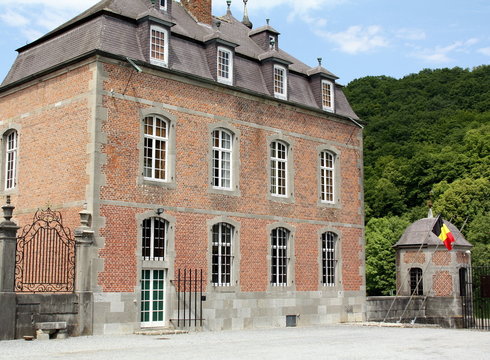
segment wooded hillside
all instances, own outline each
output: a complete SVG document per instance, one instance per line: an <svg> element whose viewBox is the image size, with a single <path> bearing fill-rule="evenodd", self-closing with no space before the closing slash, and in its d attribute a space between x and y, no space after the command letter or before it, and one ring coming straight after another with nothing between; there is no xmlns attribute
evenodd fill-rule
<svg viewBox="0 0 490 360"><path fill-rule="evenodd" d="M394 268L394 253L391 247L398 239L408 224L427 215L427 201L433 200L435 214L439 214L460 228L465 236L474 246L473 255L473 264L490 263L490 66L481 66L471 70L458 68L449 69L427 70L398 79L382 76L361 78L353 81L344 89L356 113L366 122L364 145L367 258L367 285L369 295L387 294L395 287Z"/></svg>

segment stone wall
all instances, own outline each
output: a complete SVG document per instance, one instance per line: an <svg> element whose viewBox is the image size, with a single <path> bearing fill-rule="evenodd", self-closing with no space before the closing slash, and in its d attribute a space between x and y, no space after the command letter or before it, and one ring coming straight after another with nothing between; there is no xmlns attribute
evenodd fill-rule
<svg viewBox="0 0 490 360"><path fill-rule="evenodd" d="M391 295L384 297L368 297L366 304L366 320L377 322L397 322L408 323L412 322L426 324L436 324L443 327L458 328L462 328L463 323L462 314L462 305L460 297L427 297L426 299L422 296L416 296L411 299L407 296L392 297Z"/></svg>

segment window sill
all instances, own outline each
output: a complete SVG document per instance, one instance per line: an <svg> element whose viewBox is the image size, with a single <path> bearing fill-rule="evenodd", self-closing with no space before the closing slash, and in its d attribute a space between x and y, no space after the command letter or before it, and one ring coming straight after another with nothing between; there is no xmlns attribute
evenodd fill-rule
<svg viewBox="0 0 490 360"><path fill-rule="evenodd" d="M208 288L208 292L213 293L235 293L239 290L239 286L237 285L227 286L219 285L209 284Z"/></svg>
<svg viewBox="0 0 490 360"><path fill-rule="evenodd" d="M148 185L157 187L161 187L171 189L175 189L176 185L175 181L168 181L155 179L140 177L140 182L139 180L140 185Z"/></svg>
<svg viewBox="0 0 490 360"><path fill-rule="evenodd" d="M267 200L272 201L289 204L294 203L295 201L294 197L292 195L290 196L283 196L268 194L267 196Z"/></svg>
<svg viewBox="0 0 490 360"><path fill-rule="evenodd" d="M236 196L234 197L241 196L241 193L239 189L233 190L235 189L230 189L218 188L210 186L208 189L208 193L221 195L232 196Z"/></svg>

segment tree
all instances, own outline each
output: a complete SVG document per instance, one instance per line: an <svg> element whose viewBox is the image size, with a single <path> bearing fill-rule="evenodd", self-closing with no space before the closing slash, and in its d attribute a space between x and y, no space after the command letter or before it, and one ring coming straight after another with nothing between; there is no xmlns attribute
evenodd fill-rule
<svg viewBox="0 0 490 360"><path fill-rule="evenodd" d="M410 223L406 220L399 217L393 216L394 217L376 218L372 218L366 226L366 280L367 292L369 296L384 295L389 295L396 290L396 275L395 252L392 246L396 243Z"/></svg>
<svg viewBox="0 0 490 360"><path fill-rule="evenodd" d="M487 178L472 179L468 178L464 178L455 181L447 186L446 190L434 201L434 209L436 213L440 213L446 219L447 219L459 228L468 223L473 221L478 214L486 213L490 211L490 180ZM442 185L446 188L446 183Z"/></svg>

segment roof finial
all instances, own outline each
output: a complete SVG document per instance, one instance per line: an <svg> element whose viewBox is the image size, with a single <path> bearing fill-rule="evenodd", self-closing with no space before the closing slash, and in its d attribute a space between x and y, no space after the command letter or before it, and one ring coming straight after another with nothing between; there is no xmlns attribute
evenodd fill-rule
<svg viewBox="0 0 490 360"><path fill-rule="evenodd" d="M253 25L249 19L248 15L247 4L248 0L243 0L244 4L244 16L242 22L244 25L251 29L252 29Z"/></svg>
<svg viewBox="0 0 490 360"><path fill-rule="evenodd" d="M227 5L227 14L231 14L231 10L230 8L232 1L230 0L228 0L226 1Z"/></svg>
<svg viewBox="0 0 490 360"><path fill-rule="evenodd" d="M322 57L319 57L317 58L318 62L318 66L321 67L322 65Z"/></svg>
<svg viewBox="0 0 490 360"><path fill-rule="evenodd" d="M432 199L433 195L433 191L432 189L429 193L429 200L427 202L428 208L429 206L428 214L427 218L433 218L433 210L432 212L433 203Z"/></svg>
<svg viewBox="0 0 490 360"><path fill-rule="evenodd" d="M270 20L271 19L267 18L266 21L267 26L269 26Z"/></svg>

